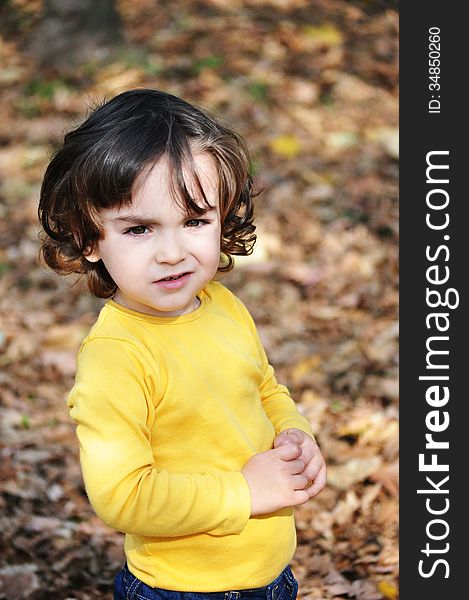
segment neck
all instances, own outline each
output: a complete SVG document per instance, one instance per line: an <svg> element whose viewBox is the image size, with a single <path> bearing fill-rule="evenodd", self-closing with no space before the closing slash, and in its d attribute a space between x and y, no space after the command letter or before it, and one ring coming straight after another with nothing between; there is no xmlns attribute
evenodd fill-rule
<svg viewBox="0 0 469 600"><path fill-rule="evenodd" d="M113 297L112 299L119 304L130 310L134 310L135 312L135 309L129 306L125 301L118 291ZM198 309L201 304L201 302L198 296L195 296L193 303L193 304L190 310L184 312L183 314L188 314ZM163 316L165 315L160 315Z"/></svg>

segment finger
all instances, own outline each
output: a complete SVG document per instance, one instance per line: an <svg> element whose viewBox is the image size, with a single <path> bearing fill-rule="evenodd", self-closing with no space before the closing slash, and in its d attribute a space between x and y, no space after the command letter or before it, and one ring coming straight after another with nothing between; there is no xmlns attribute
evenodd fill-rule
<svg viewBox="0 0 469 600"><path fill-rule="evenodd" d="M292 475L296 475L302 473L304 469L304 465L302 461L299 459L295 459L284 463L284 467L287 472ZM307 479L306 475L304 479Z"/></svg>
<svg viewBox="0 0 469 600"><path fill-rule="evenodd" d="M305 466L309 464L314 457L314 454L310 448L305 445L301 445L302 449L301 459L303 462Z"/></svg>
<svg viewBox="0 0 469 600"><path fill-rule="evenodd" d="M297 506L306 503L309 499L310 498L306 490L295 490L292 494L292 502L291 506Z"/></svg>
<svg viewBox="0 0 469 600"><path fill-rule="evenodd" d="M305 476L301 474L297 474L292 476L291 480L293 487L294 490L304 490L308 484L308 480Z"/></svg>
<svg viewBox="0 0 469 600"><path fill-rule="evenodd" d="M282 460L286 461L290 461L298 458L301 454L301 447L296 444L286 444L272 450L275 455Z"/></svg>
<svg viewBox="0 0 469 600"><path fill-rule="evenodd" d="M322 456L315 457L305 466L304 473L310 480L316 479L319 473L325 466L325 462Z"/></svg>
<svg viewBox="0 0 469 600"><path fill-rule="evenodd" d="M319 494L326 485L326 467L325 464L319 472L312 484L305 490L308 494L309 498L311 498Z"/></svg>
<svg viewBox="0 0 469 600"><path fill-rule="evenodd" d="M302 438L299 432L293 429L288 429L283 431L275 438L274 443L274 447L278 447L285 444L301 444Z"/></svg>

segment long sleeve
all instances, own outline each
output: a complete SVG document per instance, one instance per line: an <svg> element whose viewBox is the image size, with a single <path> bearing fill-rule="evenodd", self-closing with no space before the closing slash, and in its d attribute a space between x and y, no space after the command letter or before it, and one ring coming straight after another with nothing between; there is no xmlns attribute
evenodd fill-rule
<svg viewBox="0 0 469 600"><path fill-rule="evenodd" d="M273 367L269 363L266 353L261 341L255 324L250 314L241 301L238 300L241 310L249 328L255 340L258 355L263 375L263 379L260 388L261 399L263 404L264 410L274 427L277 434L286 429L291 428L297 428L314 438L310 423L306 418L299 414L297 407L288 390L284 385L278 383Z"/></svg>
<svg viewBox="0 0 469 600"><path fill-rule="evenodd" d="M240 472L229 472L212 468L200 473L172 472L155 468L151 442L151 429L155 416L155 402L158 397L158 370L154 365L144 365L148 358L141 357L141 350L122 340L95 338L83 346L79 356L76 383L69 397L70 414L77 424L77 434L80 444L80 458L86 490L94 510L109 526L124 532L144 536L173 537L205 532L215 535L227 535L242 532L250 516L250 494L246 481Z"/></svg>
<svg viewBox="0 0 469 600"><path fill-rule="evenodd" d="M265 352L259 340L258 346L263 366L264 379L261 388L261 396L265 412L273 425L277 434L286 429L291 428L297 428L303 431L307 434L313 437L312 429L308 420L299 413L295 403L291 397L287 388L277 382L273 368L269 363Z"/></svg>

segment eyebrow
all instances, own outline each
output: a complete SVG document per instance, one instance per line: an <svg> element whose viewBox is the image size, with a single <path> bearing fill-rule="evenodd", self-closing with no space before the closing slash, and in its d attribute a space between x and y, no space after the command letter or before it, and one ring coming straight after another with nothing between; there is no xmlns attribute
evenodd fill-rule
<svg viewBox="0 0 469 600"><path fill-rule="evenodd" d="M137 224L142 225L152 225L158 222L154 219L138 215L139 214L126 214L110 219L114 222L120 222ZM188 213L186 218L199 218L207 214L216 210L216 206L210 206L203 208L201 206L202 212L195 214Z"/></svg>

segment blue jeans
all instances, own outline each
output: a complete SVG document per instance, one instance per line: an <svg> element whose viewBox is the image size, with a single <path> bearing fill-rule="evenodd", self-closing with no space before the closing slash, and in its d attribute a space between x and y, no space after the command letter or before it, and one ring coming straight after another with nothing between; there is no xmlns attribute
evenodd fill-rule
<svg viewBox="0 0 469 600"><path fill-rule="evenodd" d="M115 578L114 600L295 600L298 592L298 584L289 566L268 586L260 588L222 592L209 592L205 593L193 592L180 592L150 587L130 573L126 564L123 569Z"/></svg>

